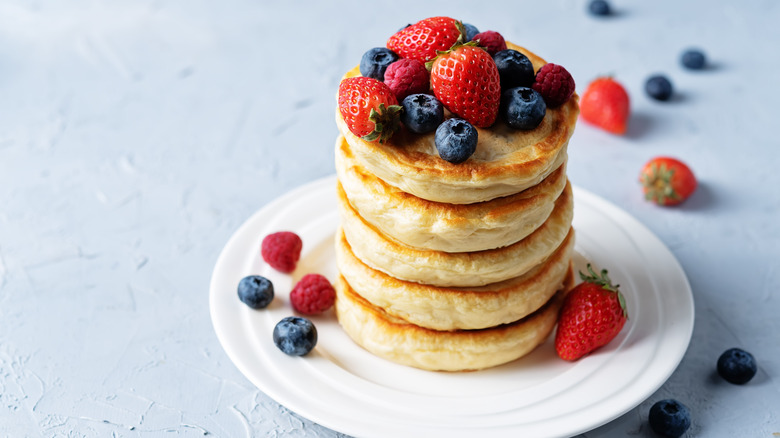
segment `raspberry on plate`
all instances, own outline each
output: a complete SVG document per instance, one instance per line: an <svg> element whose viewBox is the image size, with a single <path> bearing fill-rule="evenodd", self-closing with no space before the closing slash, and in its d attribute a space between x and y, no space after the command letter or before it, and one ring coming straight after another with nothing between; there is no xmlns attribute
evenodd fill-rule
<svg viewBox="0 0 780 438"><path fill-rule="evenodd" d="M573 78L569 72L563 67L556 64L548 63L540 68L536 75L532 88L541 94L545 101L547 107L554 108L564 104L573 94L575 90L575 83Z"/></svg>
<svg viewBox="0 0 780 438"><path fill-rule="evenodd" d="M290 299L292 307L300 313L310 315L322 313L333 306L336 297L335 290L329 281L323 276L319 274L307 274L299 280L294 287L290 294Z"/></svg>
<svg viewBox="0 0 780 438"><path fill-rule="evenodd" d="M261 246L261 253L263 260L276 270L286 273L291 273L295 268L300 257L302 246L302 241L298 235L292 232L286 231L282 231L267 235L263 240Z"/></svg>

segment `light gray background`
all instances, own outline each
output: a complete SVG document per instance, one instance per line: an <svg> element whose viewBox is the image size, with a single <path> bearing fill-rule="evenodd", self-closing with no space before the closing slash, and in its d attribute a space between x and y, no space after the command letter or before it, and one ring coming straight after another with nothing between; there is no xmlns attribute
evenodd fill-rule
<svg viewBox="0 0 780 438"><path fill-rule="evenodd" d="M455 1L334 2L210 1L59 1L7 0L0 3L0 437L285 436L331 437L340 435L287 411L255 388L238 371L218 344L209 316L208 285L216 257L231 234L258 208L296 186L333 173L334 97L340 75L404 24L430 16L446 14L494 31L570 69L580 93L596 75L611 74L624 83L631 95L633 113L628 134L619 138L580 123L570 146L569 179L628 211L655 232L677 256L691 281L696 305L695 331L688 353L669 381L639 407L584 437L653 436L645 420L653 401L674 397L691 407L694 424L686 436L768 437L780 431L778 371L780 364L777 286L780 282L780 190L778 122L780 51L780 3L773 1L613 1L617 16L605 19L589 17L581 0L475 2ZM663 153L688 161L702 185L681 208L661 209L643 201L636 179L642 163ZM727 384L713 373L718 355L731 346L741 346L757 356L760 372L744 387ZM643 94L643 79L655 72L666 72L678 91L671 103L653 102ZM705 49L713 67L700 73L679 67L679 53L691 45Z"/></svg>

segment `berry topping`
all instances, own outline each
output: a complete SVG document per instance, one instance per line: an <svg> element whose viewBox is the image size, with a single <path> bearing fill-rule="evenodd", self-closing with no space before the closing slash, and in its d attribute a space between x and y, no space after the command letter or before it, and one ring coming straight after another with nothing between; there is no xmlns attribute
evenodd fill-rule
<svg viewBox="0 0 780 438"><path fill-rule="evenodd" d="M697 186L697 181L691 169L685 164L677 159L666 157L656 157L647 162L643 167L640 174L640 181L646 199L662 206L679 204L689 197L695 190Z"/></svg>
<svg viewBox="0 0 780 438"><path fill-rule="evenodd" d="M403 58L410 58L425 62L435 57L438 51L445 51L451 48L459 39L463 40L462 31L462 26L454 19L447 17L431 17L400 30L388 39L386 46Z"/></svg>
<svg viewBox="0 0 780 438"><path fill-rule="evenodd" d="M621 134L625 133L630 111L629 95L621 84L608 76L596 79L588 85L580 100L580 109L583 120L614 134Z"/></svg>
<svg viewBox="0 0 780 438"><path fill-rule="evenodd" d="M474 36L472 40L478 42L480 46L485 48L491 56L502 50L506 50L507 46L504 38L500 33L493 31L484 31Z"/></svg>
<svg viewBox="0 0 780 438"><path fill-rule="evenodd" d="M292 317L286 317L277 323L273 331L273 340L275 345L284 353L291 356L303 356L307 354L316 346L318 338L316 328L310 320L300 317L290 316Z"/></svg>
<svg viewBox="0 0 780 438"><path fill-rule="evenodd" d="M332 307L335 301L336 296L334 288L328 280L323 276L319 274L307 274L298 281L290 293L290 301L293 308L300 313L310 315L322 313Z"/></svg>
<svg viewBox="0 0 780 438"><path fill-rule="evenodd" d="M464 42L467 42L473 40L473 39L479 32L478 28L475 26L471 24L465 23L463 23L463 25L465 33L465 37Z"/></svg>
<svg viewBox="0 0 780 438"><path fill-rule="evenodd" d="M588 5L588 10L592 15L597 16L607 16L611 14L611 10L610 6L608 2L604 0L592 0Z"/></svg>
<svg viewBox="0 0 780 438"><path fill-rule="evenodd" d="M719 375L729 382L735 384L744 384L751 380L755 375L757 371L757 364L752 354L739 348L731 348L723 353L719 358L717 362L717 370Z"/></svg>
<svg viewBox="0 0 780 438"><path fill-rule="evenodd" d="M384 75L384 82L392 91L399 102L411 94L424 93L428 92L430 85L429 73L422 62L415 59L404 58L392 63L387 69Z"/></svg>
<svg viewBox="0 0 780 438"><path fill-rule="evenodd" d="M263 260L273 268L281 272L288 273L293 272L299 259L302 247L302 241L299 236L292 232L286 231L282 231L266 235L261 244L261 253Z"/></svg>
<svg viewBox="0 0 780 438"><path fill-rule="evenodd" d="M537 73L532 88L540 93L544 99L548 107L555 108L565 103L573 94L575 90L575 83L573 78L569 72L563 67L559 65L548 63L542 67Z"/></svg>
<svg viewBox="0 0 780 438"><path fill-rule="evenodd" d="M372 78L362 77L352 77L341 81L338 92L338 104L340 113L350 131L357 136L367 141L378 141L381 143L389 139L399 127L400 123L399 113L402 108L397 104L397 100L391 89L384 83Z"/></svg>
<svg viewBox="0 0 780 438"><path fill-rule="evenodd" d="M685 68L693 70L700 70L705 68L706 64L706 58L704 52L698 49L689 49L684 51L681 57L681 63Z"/></svg>
<svg viewBox="0 0 780 438"><path fill-rule="evenodd" d="M403 111L401 115L401 121L410 131L420 134L432 132L442 123L444 116L443 105L433 96L426 94L414 94L405 98L402 103Z"/></svg>
<svg viewBox="0 0 780 438"><path fill-rule="evenodd" d="M468 122L461 119L451 118L442 123L436 130L435 135L435 145L441 158L449 162L456 164L464 162L475 152L478 139L478 131Z"/></svg>
<svg viewBox="0 0 780 438"><path fill-rule="evenodd" d="M359 66L361 75L365 77L370 77L382 81L384 80L385 72L389 65L398 60L398 55L389 49L382 47L376 47L378 48L373 48L364 53Z"/></svg>
<svg viewBox="0 0 780 438"><path fill-rule="evenodd" d="M682 436L691 424L690 414L686 406L674 399L667 399L656 402L650 409L648 419L651 428L658 434L666 437L675 438Z"/></svg>
<svg viewBox="0 0 780 438"><path fill-rule="evenodd" d="M530 88L524 87L515 87L502 92L501 105L499 112L505 122L510 126L516 129L527 130L536 128L544 118L546 111L546 105L544 100L538 92Z"/></svg>
<svg viewBox="0 0 780 438"><path fill-rule="evenodd" d="M520 52L512 49L508 49L497 52L493 57L495 63L499 72L501 90L507 90L518 86L525 87L531 87L535 80L535 75L533 66L529 58Z"/></svg>
<svg viewBox="0 0 780 438"><path fill-rule="evenodd" d="M645 92L652 98L661 101L666 101L672 96L673 92L672 84L667 77L660 75L655 75L647 78L645 85Z"/></svg>
<svg viewBox="0 0 780 438"><path fill-rule="evenodd" d="M457 45L451 50L438 56L431 64L431 86L436 97L453 113L477 127L489 127L494 123L497 116L500 99L500 79L497 67L491 56L484 50L476 46L474 42L470 42L463 45Z"/></svg>
<svg viewBox="0 0 780 438"><path fill-rule="evenodd" d="M274 288L271 281L264 277L256 275L250 275L242 279L239 283L237 291L240 300L248 306L254 309L259 309L267 307L274 297Z"/></svg>

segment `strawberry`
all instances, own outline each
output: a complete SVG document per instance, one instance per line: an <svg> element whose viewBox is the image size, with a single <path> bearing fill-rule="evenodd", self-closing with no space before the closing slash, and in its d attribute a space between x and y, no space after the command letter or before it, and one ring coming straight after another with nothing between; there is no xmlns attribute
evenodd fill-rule
<svg viewBox="0 0 780 438"><path fill-rule="evenodd" d="M381 143L387 141L400 126L400 113L401 109L393 92L386 84L375 79L366 77L353 77L342 80L339 86L338 95L338 104L339 110L351 132L365 140L372 142L377 140Z"/></svg>
<svg viewBox="0 0 780 438"><path fill-rule="evenodd" d="M590 264L586 267L591 275L579 274L583 281L568 293L561 308L555 340L555 347L559 357L565 360L573 361L598 348L605 345L615 338L623 327L628 317L625 306L625 299L616 286L612 285L605 269L599 275L594 272Z"/></svg>
<svg viewBox="0 0 780 438"><path fill-rule="evenodd" d="M629 98L628 94L622 85L610 77L600 77L590 83L580 100L580 107L581 115L584 120L609 132L616 134L624 134L629 116Z"/></svg>
<svg viewBox="0 0 780 438"><path fill-rule="evenodd" d="M449 17L434 17L427 18L400 30L389 38L386 44L387 48L393 51L402 57L416 59L424 63L437 56L437 51L445 51L451 48L455 43L464 39L464 29L461 23Z"/></svg>
<svg viewBox="0 0 780 438"><path fill-rule="evenodd" d="M656 157L647 162L643 167L640 173L640 181L646 199L663 206L679 204L689 197L695 190L697 186L697 180L688 166L677 159L666 157Z"/></svg>
<svg viewBox="0 0 780 438"><path fill-rule="evenodd" d="M490 127L495 121L499 107L501 94L499 73L495 63L487 51L477 46L475 42L470 42L465 44L455 46L450 50L439 55L431 64L431 86L437 99L443 103L448 110L477 127Z"/></svg>

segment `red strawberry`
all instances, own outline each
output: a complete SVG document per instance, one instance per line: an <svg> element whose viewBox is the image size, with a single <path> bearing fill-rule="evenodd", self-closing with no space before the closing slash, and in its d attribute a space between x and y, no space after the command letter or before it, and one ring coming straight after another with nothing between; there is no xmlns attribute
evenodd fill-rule
<svg viewBox="0 0 780 438"><path fill-rule="evenodd" d="M489 127L494 123L497 115L501 96L499 72L491 56L483 49L479 47L473 41L462 45L457 45L447 52L438 56L432 63L431 72L431 83L435 96L453 113L477 127Z"/></svg>
<svg viewBox="0 0 780 438"><path fill-rule="evenodd" d="M657 157L652 159L643 166L640 175L640 179L646 199L660 205L675 205L681 203L693 193L697 186L697 180L688 166L677 159L666 157Z"/></svg>
<svg viewBox="0 0 780 438"><path fill-rule="evenodd" d="M587 267L590 277L580 272L580 276L584 281L571 290L565 299L559 316L557 332L555 338L555 347L559 357L565 360L573 361L598 348L605 345L615 338L623 327L628 317L625 306L625 299L616 286L612 285L606 270L602 270L599 276L594 271L589 263Z"/></svg>
<svg viewBox="0 0 780 438"><path fill-rule="evenodd" d="M625 133L630 110L628 94L622 85L610 77L601 77L590 83L580 100L580 106L581 116L585 121L615 134L621 134Z"/></svg>
<svg viewBox="0 0 780 438"><path fill-rule="evenodd" d="M548 63L541 67L537 73L532 88L541 94L548 108L554 108L564 104L573 94L575 90L575 83L573 78L569 72L563 67L559 65Z"/></svg>
<svg viewBox="0 0 780 438"><path fill-rule="evenodd" d="M387 85L375 79L366 77L353 77L342 80L339 86L338 97L338 104L339 110L349 129L352 133L367 141L374 141L379 140L380 143L387 141L400 126L400 113L401 109L393 92Z"/></svg>
<svg viewBox="0 0 780 438"><path fill-rule="evenodd" d="M384 76L384 83L388 85L395 95L399 103L410 94L427 93L430 87L430 83L429 74L423 63L415 59L402 58L388 66Z"/></svg>
<svg viewBox="0 0 780 438"><path fill-rule="evenodd" d="M504 38L500 33L493 31L484 31L474 36L472 40L478 42L480 46L485 48L491 56L495 55L499 51L508 49Z"/></svg>
<svg viewBox="0 0 780 438"><path fill-rule="evenodd" d="M420 21L400 30L389 38L386 44L387 48L393 51L402 57L416 59L424 63L437 56L437 51L445 51L449 49L460 39L462 40L463 28L461 23L449 17L432 17Z"/></svg>

